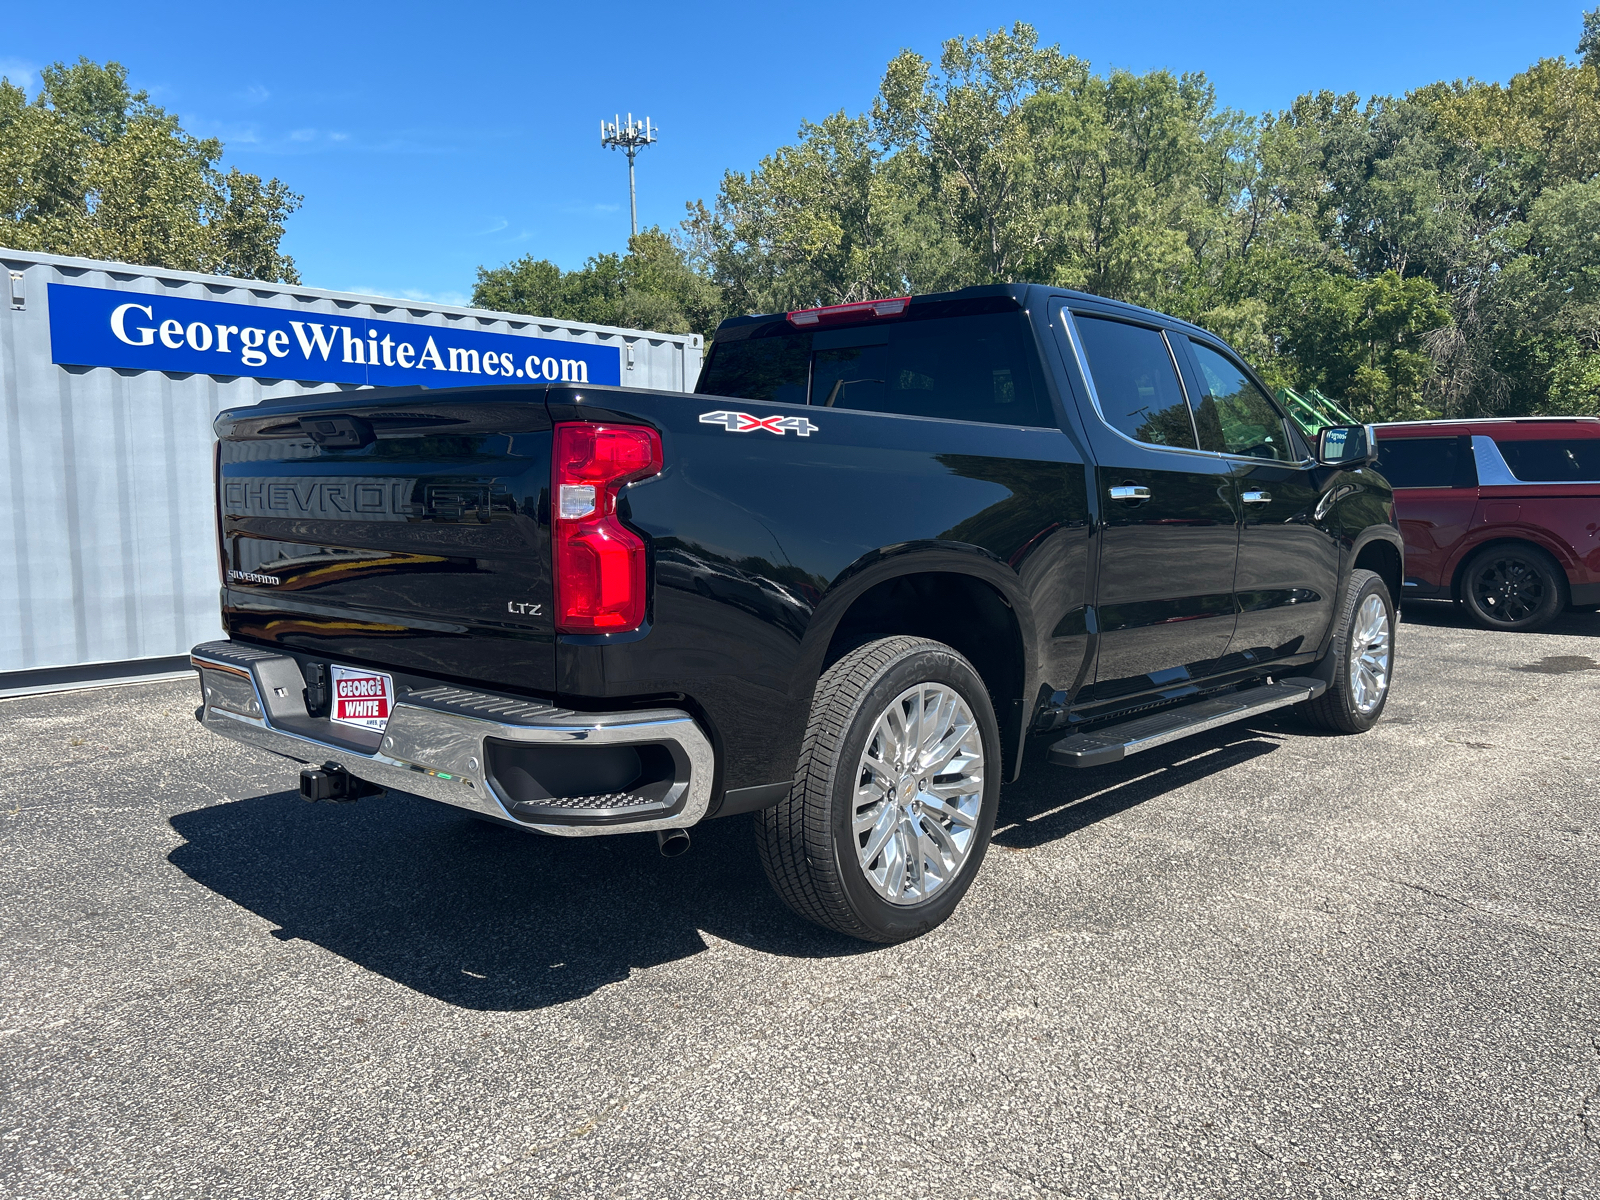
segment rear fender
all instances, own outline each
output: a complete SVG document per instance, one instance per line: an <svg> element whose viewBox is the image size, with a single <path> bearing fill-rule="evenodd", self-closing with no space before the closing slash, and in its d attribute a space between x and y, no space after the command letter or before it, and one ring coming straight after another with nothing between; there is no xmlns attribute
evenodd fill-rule
<svg viewBox="0 0 1600 1200"><path fill-rule="evenodd" d="M1469 534L1447 564L1446 573L1449 580L1449 597L1454 600L1460 600L1462 583L1466 569L1473 557L1486 548L1499 544L1525 544L1532 545L1548 553L1563 571L1570 583L1577 564L1571 547L1541 529L1532 526L1485 526L1477 536Z"/></svg>
<svg viewBox="0 0 1600 1200"><path fill-rule="evenodd" d="M844 647L835 646L835 638L856 603L874 589L899 578L934 576L959 576L985 585L1009 612L1016 644L1010 649L1017 663L1017 676L1010 687L999 690L993 671L984 674L1001 726L1007 778L1014 778L1020 766L1022 740L1029 723L1028 700L1038 689L1038 632L1032 608L1014 570L984 549L964 543L929 541L914 542L866 553L842 573L819 601L804 634L794 676L793 693L809 706L821 674ZM918 626L935 625L936 620L920 621L921 614L908 614L907 628L887 629L882 633L924 632Z"/></svg>

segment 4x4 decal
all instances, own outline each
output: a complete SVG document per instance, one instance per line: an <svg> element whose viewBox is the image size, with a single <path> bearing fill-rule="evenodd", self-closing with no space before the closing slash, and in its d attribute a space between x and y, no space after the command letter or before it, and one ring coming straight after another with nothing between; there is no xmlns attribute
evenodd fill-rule
<svg viewBox="0 0 1600 1200"><path fill-rule="evenodd" d="M702 414L699 418L700 423L721 425L731 432L749 432L761 429L781 436L791 429L800 437L806 437L820 428L804 417L784 417L777 415L761 418L742 412L716 411Z"/></svg>

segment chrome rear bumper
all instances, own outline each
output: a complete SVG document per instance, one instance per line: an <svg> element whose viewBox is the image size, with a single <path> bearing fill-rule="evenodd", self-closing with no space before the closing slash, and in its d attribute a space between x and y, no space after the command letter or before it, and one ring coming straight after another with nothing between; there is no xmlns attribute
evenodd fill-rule
<svg viewBox="0 0 1600 1200"><path fill-rule="evenodd" d="M441 685L412 690L398 697L383 734L336 727L307 715L300 667L294 658L225 641L200 644L190 653L202 686L201 723L220 735L306 763L337 762L352 775L375 784L460 807L542 833L575 836L685 828L700 822L710 804L715 754L709 740L686 711L674 709L604 713L586 713ZM550 798L546 801L517 803L492 776L490 738L497 742L552 746L663 746L672 757L672 776L647 797L623 794Z"/></svg>

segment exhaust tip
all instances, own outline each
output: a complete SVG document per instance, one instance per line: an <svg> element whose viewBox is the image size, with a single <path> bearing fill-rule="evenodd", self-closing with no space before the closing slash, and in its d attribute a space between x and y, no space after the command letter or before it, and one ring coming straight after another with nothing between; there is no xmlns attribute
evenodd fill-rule
<svg viewBox="0 0 1600 1200"><path fill-rule="evenodd" d="M676 857L681 855L689 849L691 842L689 833L683 828L657 831L659 850L663 857Z"/></svg>

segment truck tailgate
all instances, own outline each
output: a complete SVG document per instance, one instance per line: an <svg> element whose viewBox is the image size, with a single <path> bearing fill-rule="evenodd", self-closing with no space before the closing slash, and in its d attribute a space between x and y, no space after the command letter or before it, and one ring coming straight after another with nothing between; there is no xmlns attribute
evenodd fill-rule
<svg viewBox="0 0 1600 1200"><path fill-rule="evenodd" d="M489 392L438 392L381 399L238 410L218 417L218 483L225 590L223 619L229 636L333 661L468 679L515 690L549 691L554 684L552 597L547 532L538 519L548 493L551 426L542 388L499 388Z"/></svg>

